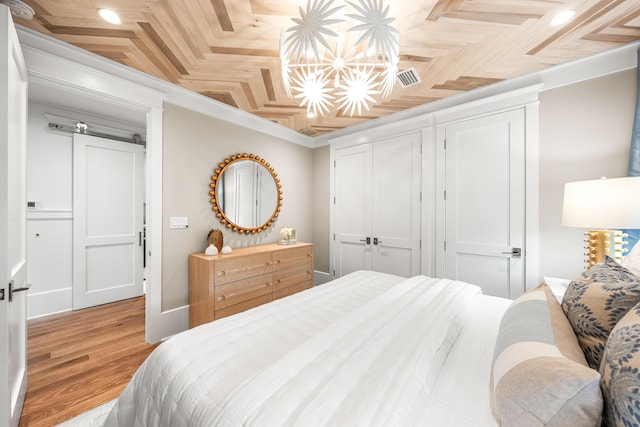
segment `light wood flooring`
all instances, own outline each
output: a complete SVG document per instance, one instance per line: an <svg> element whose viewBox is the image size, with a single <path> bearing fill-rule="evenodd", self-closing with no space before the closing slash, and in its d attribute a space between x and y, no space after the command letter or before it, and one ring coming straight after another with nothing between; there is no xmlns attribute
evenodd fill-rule
<svg viewBox="0 0 640 427"><path fill-rule="evenodd" d="M156 346L147 344L144 337L145 297L139 297L106 305L34 319L28 322L28 388L19 427L31 426L35 427L42 426L50 427L115 398L120 394L135 371Z"/></svg>

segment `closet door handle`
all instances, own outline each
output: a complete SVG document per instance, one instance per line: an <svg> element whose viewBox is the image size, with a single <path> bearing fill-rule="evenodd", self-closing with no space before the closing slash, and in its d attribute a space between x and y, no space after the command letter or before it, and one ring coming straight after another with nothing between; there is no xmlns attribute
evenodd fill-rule
<svg viewBox="0 0 640 427"><path fill-rule="evenodd" d="M370 237L366 237L366 239L360 239L361 242L365 242L368 245L372 244L371 243L371 239Z"/></svg>
<svg viewBox="0 0 640 427"><path fill-rule="evenodd" d="M382 244L382 240L381 242L377 237L374 237L373 242L374 245L377 245Z"/></svg>

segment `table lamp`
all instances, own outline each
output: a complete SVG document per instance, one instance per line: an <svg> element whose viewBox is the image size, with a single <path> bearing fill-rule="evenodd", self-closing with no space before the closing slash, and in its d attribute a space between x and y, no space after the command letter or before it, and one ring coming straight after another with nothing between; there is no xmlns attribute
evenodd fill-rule
<svg viewBox="0 0 640 427"><path fill-rule="evenodd" d="M626 251L627 242L623 238L627 236L620 229L635 229L640 228L640 177L618 178L591 180L566 183L564 190L562 224L566 226L586 228L590 230L585 232L587 245L586 260L586 269L590 268L597 263L602 262L607 255L619 262Z"/></svg>

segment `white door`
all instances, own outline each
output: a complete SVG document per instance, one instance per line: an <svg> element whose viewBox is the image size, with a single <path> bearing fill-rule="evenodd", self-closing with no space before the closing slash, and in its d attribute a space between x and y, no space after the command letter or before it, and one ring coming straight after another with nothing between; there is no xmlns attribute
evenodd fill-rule
<svg viewBox="0 0 640 427"><path fill-rule="evenodd" d="M446 277L476 284L482 287L486 294L514 299L525 291L524 263L525 185L525 152L524 109L512 111L452 124L446 126L446 238L445 247Z"/></svg>
<svg viewBox="0 0 640 427"><path fill-rule="evenodd" d="M334 237L334 277L340 277L354 271L372 269L371 251L372 237L372 207L371 203L372 195L371 175L372 167L372 144L365 144L352 147L336 150L334 168Z"/></svg>
<svg viewBox="0 0 640 427"><path fill-rule="evenodd" d="M408 277L420 274L420 234L421 160L420 148L421 144L421 134L414 133L375 143L373 151L372 198L373 211L372 220L372 258L373 270Z"/></svg>
<svg viewBox="0 0 640 427"><path fill-rule="evenodd" d="M334 170L334 262L335 278L361 269L378 271L408 277L420 273L420 243L421 137L419 133L392 137L391 138L357 146L336 150Z"/></svg>
<svg viewBox="0 0 640 427"><path fill-rule="evenodd" d="M73 306L74 310L143 295L143 247L144 169L143 147L139 145L74 133L73 152Z"/></svg>
<svg viewBox="0 0 640 427"><path fill-rule="evenodd" d="M27 385L26 376L26 292L18 292L28 288L26 277L26 130L27 104L27 71L8 7L0 5L0 83L0 350L0 426L18 426Z"/></svg>

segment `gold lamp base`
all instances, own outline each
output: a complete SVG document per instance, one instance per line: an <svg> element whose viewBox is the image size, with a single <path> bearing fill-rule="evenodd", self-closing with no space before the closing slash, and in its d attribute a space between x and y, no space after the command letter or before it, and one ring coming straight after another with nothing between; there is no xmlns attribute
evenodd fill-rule
<svg viewBox="0 0 640 427"><path fill-rule="evenodd" d="M589 244L583 248L587 249L584 255L586 256L585 262L586 264L585 269L589 269L596 264L604 261L607 255L617 262L621 261L624 254L628 249L624 247L627 243L624 239L628 235L619 230L590 230L585 233L585 241Z"/></svg>

